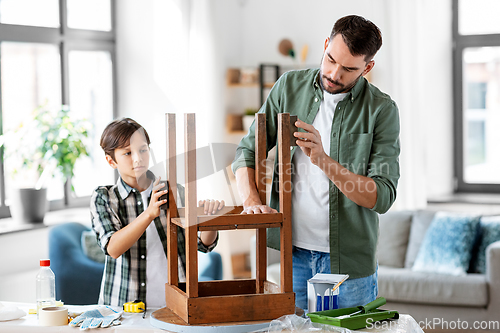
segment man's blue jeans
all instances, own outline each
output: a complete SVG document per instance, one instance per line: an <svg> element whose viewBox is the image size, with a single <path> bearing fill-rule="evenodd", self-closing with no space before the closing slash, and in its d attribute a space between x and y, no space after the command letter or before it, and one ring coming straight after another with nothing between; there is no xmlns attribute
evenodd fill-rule
<svg viewBox="0 0 500 333"><path fill-rule="evenodd" d="M330 274L330 257L329 253L307 250L293 246L293 289L296 295L296 306L301 308L308 312L307 287L307 280L311 278L317 273L323 273ZM378 294L377 270L373 275L362 278L346 280L339 288L339 308L353 307L366 304L374 300Z"/></svg>

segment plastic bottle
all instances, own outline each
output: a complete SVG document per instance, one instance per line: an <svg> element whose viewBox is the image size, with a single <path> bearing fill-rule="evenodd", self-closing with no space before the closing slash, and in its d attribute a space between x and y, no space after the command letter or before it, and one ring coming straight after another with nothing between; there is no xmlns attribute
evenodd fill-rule
<svg viewBox="0 0 500 333"><path fill-rule="evenodd" d="M36 277L36 291L37 311L37 315L41 308L49 306L55 306L55 275L50 268L50 260L40 260L40 269Z"/></svg>

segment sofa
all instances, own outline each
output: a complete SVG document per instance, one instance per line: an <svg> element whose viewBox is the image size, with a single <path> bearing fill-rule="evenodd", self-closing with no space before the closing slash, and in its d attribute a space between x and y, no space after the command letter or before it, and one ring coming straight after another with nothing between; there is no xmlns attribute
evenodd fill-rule
<svg viewBox="0 0 500 333"><path fill-rule="evenodd" d="M51 267L56 277L56 299L60 300L67 304L76 305L97 304L104 267L104 254L98 245L94 235L89 227L75 222L70 222L55 226L49 230L49 257L51 261ZM198 252L198 281L221 280L223 271L221 254L213 251L209 253Z"/></svg>
<svg viewBox="0 0 500 333"><path fill-rule="evenodd" d="M434 238L429 234L437 230L435 223L446 214L428 210L389 212L379 217L379 240L377 250L377 257L379 265L378 276L379 296L385 297L387 301L385 308L397 310L401 313L409 313L425 328L441 329L452 328L452 325L462 325L456 328L473 328L476 322L498 320L500 311L500 237L500 216L490 217L469 214L469 216L478 216L479 223L472 229L472 247L465 247L470 250L470 258L468 270L461 274L450 274L445 270L439 273L416 268L416 260L424 258L423 253L435 244L427 241L434 239L434 243L447 243L448 234L453 232L454 226L449 226ZM486 236L484 226L488 219L494 221L495 240L485 248L480 246ZM480 273L474 272L473 265L480 255L480 251L486 251L482 253L485 266ZM444 251L468 252L455 247ZM468 238L463 231L462 239ZM498 331L500 327L489 327ZM439 327L434 327L432 322L437 323ZM433 270L438 271L440 267L436 266Z"/></svg>
<svg viewBox="0 0 500 333"><path fill-rule="evenodd" d="M394 211L379 216L379 237L377 249L378 271L378 295L386 298L387 302L383 308L394 310L411 315L424 329L450 329L457 325L463 329L470 329L478 325L485 325L491 320L490 329L500 330L500 216L487 217L471 214L478 221L470 250L470 258L466 265L472 266L480 249L478 245L481 240L481 220L485 218L493 218L497 223L496 241L482 249L485 253L485 273L466 272L456 275L448 274L446 269L439 273L432 271L418 271L413 268L421 247L431 247L423 243L426 239L427 232L436 215L444 213L428 210L417 211ZM280 282L279 252L268 248L268 263L267 274L268 280L276 283ZM251 257L255 257L255 236L251 242ZM253 265L252 273L255 277L255 269Z"/></svg>

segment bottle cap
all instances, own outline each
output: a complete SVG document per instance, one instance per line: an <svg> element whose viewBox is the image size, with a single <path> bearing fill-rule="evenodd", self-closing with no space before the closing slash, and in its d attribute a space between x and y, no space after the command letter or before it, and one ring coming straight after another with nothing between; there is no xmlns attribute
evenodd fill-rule
<svg viewBox="0 0 500 333"><path fill-rule="evenodd" d="M45 267L50 266L50 260L40 260L40 266L41 266Z"/></svg>

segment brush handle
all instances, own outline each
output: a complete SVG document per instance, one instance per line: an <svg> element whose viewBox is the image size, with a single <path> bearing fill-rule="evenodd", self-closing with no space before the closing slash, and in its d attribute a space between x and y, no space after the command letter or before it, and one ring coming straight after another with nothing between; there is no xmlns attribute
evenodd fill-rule
<svg viewBox="0 0 500 333"><path fill-rule="evenodd" d="M371 310L373 310L377 308L386 304L386 300L384 297L380 297L362 307L364 308L364 313L366 313Z"/></svg>

